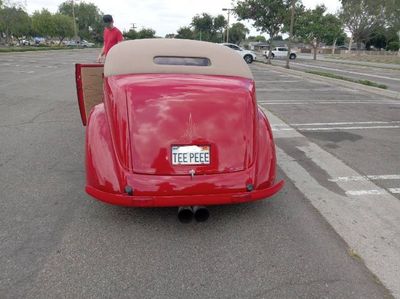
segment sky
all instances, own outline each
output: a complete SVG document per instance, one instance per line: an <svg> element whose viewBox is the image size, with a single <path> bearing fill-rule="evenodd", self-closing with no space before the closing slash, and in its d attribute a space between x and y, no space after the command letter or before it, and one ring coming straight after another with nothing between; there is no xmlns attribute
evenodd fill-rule
<svg viewBox="0 0 400 299"><path fill-rule="evenodd" d="M156 35L163 37L167 34L176 32L180 27L189 25L193 16L205 12L215 16L219 14L227 15L221 8L232 8L232 0L203 0L199 1L183 0L96 0L91 1L87 0L84 2L91 2L98 6L103 13L113 15L115 24L121 31L128 30L134 24L137 29L144 27L156 30ZM65 1L43 0L24 0L16 2L23 2L26 8L29 13L46 8L52 12L56 12L59 4ZM313 8L318 4L324 4L328 8L328 12L335 13L340 7L339 0L302 0L303 4L309 8ZM259 35L256 29L252 27L250 22L243 22L250 31L250 35ZM230 23L236 20L231 16ZM74 0L77 2L84 0Z"/></svg>

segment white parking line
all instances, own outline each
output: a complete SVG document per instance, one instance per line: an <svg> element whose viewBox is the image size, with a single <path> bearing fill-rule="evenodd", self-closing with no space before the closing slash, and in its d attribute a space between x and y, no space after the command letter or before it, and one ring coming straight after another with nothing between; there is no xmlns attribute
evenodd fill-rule
<svg viewBox="0 0 400 299"><path fill-rule="evenodd" d="M389 191L394 194L400 194L400 188L389 188Z"/></svg>
<svg viewBox="0 0 400 299"><path fill-rule="evenodd" d="M346 70L339 69L335 68L326 67L300 63L295 63L298 65L300 65L314 68L330 70L346 73L360 75L378 78L389 80L400 81L400 79L398 78L389 77L372 74L367 73L363 73Z"/></svg>
<svg viewBox="0 0 400 299"><path fill-rule="evenodd" d="M362 121L360 122L341 122L321 123L293 123L288 125L291 126L326 126L345 125L352 125L371 124L391 124L400 123L400 121ZM274 127L284 126L288 126L285 124L275 124Z"/></svg>
<svg viewBox="0 0 400 299"><path fill-rule="evenodd" d="M343 195L338 192L334 192L320 183L318 175L310 170L303 167L296 158L288 154L278 146L277 148L278 164L290 180L325 218L335 230L347 243L353 249L362 257L366 265L382 282L392 293L394 297L400 298L400 285L397 280L400 267L400 202L396 197L369 180L353 182L349 181L345 182L337 181L338 186L345 192L359 190L378 190L377 194L372 194L364 196L361 201L359 196L347 194ZM363 177L358 172L351 168L342 161L317 145L311 142L303 135L297 131L289 131L282 135L278 131L275 137L291 138L296 137L298 142L303 145L296 147L305 154L305 158L322 170L331 178L345 177ZM289 127L284 122L264 109L272 125L278 124L282 127ZM395 192L399 188L393 188Z"/></svg>
<svg viewBox="0 0 400 299"><path fill-rule="evenodd" d="M329 179L329 181L334 182L349 182L356 181L375 180L400 180L400 175L394 174L390 174L392 175L377 175L357 176L350 176L338 177L331 179Z"/></svg>
<svg viewBox="0 0 400 299"><path fill-rule="evenodd" d="M272 131L289 131L293 130L302 131L333 131L352 130L356 130L377 129L396 129L400 128L400 125L397 125L393 126L367 126L341 127L330 127L310 128L296 128L298 129L288 127L282 128L280 128L272 127Z"/></svg>
<svg viewBox="0 0 400 299"><path fill-rule="evenodd" d="M313 101L305 102L307 101L290 102L286 101L278 102L279 101L271 102L267 102L259 101L260 104L275 105L311 105L322 104L326 105L347 104L362 104L389 105L400 105L400 103L399 102L377 101Z"/></svg>
<svg viewBox="0 0 400 299"><path fill-rule="evenodd" d="M346 195L358 196L369 195L382 195L386 194L386 191L382 189L375 189L371 190L352 190L346 191Z"/></svg>

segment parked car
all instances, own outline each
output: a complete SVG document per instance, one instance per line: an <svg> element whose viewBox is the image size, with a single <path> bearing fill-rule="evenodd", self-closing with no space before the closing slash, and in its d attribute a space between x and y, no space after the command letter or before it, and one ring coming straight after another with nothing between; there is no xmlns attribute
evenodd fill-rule
<svg viewBox="0 0 400 299"><path fill-rule="evenodd" d="M91 42L89 42L85 40L68 40L63 42L65 46L72 47L84 47L82 48L94 47L95 44Z"/></svg>
<svg viewBox="0 0 400 299"><path fill-rule="evenodd" d="M35 45L35 42L33 40L27 39L22 39L21 41L20 39L19 45L22 46L28 46Z"/></svg>
<svg viewBox="0 0 400 299"><path fill-rule="evenodd" d="M86 41L87 40L82 40L81 42L81 46L85 48L92 47L96 46L95 45L94 43Z"/></svg>
<svg viewBox="0 0 400 299"><path fill-rule="evenodd" d="M271 128L265 115L257 105L254 79L248 65L234 52L217 44L198 41L174 39L145 39L126 41L115 45L108 53L104 68L102 64L76 64L76 79L79 105L82 121L86 128L86 192L97 199L115 205L141 207L178 207L178 218L187 223L194 216L197 221L205 221L208 217L207 205L235 204L265 199L277 193L283 186L284 181L276 181L276 165L275 148Z"/></svg>
<svg viewBox="0 0 400 299"><path fill-rule="evenodd" d="M232 49L238 52L248 64L252 63L255 59L256 61L256 54L253 52L242 48L237 45L230 43L224 43L221 45L223 45Z"/></svg>
<svg viewBox="0 0 400 299"><path fill-rule="evenodd" d="M288 54L288 49L285 47L276 47L272 50L271 57L272 58L278 57L282 57L286 58ZM295 60L297 56L295 51L291 51L290 54L289 58L293 60L294 58ZM269 50L265 51L264 52L264 56L267 58L269 54Z"/></svg>

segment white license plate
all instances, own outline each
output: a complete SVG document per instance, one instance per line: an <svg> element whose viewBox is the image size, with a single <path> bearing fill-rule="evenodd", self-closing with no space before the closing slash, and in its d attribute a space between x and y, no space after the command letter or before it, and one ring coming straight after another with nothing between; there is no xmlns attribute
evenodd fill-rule
<svg viewBox="0 0 400 299"><path fill-rule="evenodd" d="M210 164L210 146L204 146L191 145L187 146L172 146L172 165L205 165Z"/></svg>

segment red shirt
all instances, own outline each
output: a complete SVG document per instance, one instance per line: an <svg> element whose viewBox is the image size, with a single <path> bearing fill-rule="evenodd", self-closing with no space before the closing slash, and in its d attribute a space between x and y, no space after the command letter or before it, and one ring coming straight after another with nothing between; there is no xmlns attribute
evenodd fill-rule
<svg viewBox="0 0 400 299"><path fill-rule="evenodd" d="M104 36L104 54L107 55L108 51L115 45L119 42L123 40L123 38L122 34L119 29L118 29L115 27L111 28L113 29L105 28L103 36Z"/></svg>

